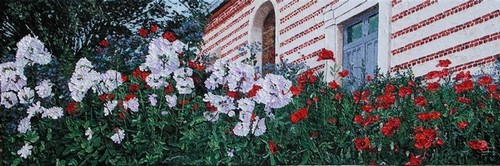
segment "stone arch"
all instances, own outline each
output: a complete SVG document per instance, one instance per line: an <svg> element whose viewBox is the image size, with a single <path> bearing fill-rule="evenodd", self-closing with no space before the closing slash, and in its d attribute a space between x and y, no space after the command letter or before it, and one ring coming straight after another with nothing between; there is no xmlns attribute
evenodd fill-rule
<svg viewBox="0 0 500 166"><path fill-rule="evenodd" d="M272 49L274 53L278 53L278 49L276 45L278 42L278 37L276 29L279 25L279 21L275 20L279 18L278 15L279 13L275 9L276 4L274 4L275 2L268 0L264 0L259 2L257 2L257 7L258 6L257 10L253 11L252 16L250 20L250 28L249 43L257 42L261 42L263 49L267 49L269 50L262 50L264 51L256 53L257 63L258 66L262 66L264 62L269 62L269 55L264 55L270 53L269 49ZM263 36L265 36L265 29L270 27L274 28L272 38L268 36L266 44L263 41ZM269 22L273 22L274 24L273 26L267 25L266 27L266 21L269 25ZM264 48L270 45L274 46L271 48ZM269 35L269 29L267 29L267 35ZM270 38L274 40L271 42L269 42ZM277 58L273 55L274 61ZM263 60L264 57L267 60ZM273 21L269 20L274 19Z"/></svg>

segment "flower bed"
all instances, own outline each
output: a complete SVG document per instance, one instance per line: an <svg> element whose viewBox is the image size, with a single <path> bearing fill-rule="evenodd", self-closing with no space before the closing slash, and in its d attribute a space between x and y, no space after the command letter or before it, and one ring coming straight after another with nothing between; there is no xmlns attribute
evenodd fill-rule
<svg viewBox="0 0 500 166"><path fill-rule="evenodd" d="M264 75L254 71L251 59L241 62L233 62L227 59L219 59L209 66L197 57L195 61L193 51L169 32L161 37L153 38L148 46L148 53L143 63L129 74L111 69L103 71L96 70L94 63L85 58L79 60L67 85L70 92L71 102L57 99L58 92L53 92L51 81L28 74L32 67L49 63L52 57L36 37L27 36L18 43L18 52L15 62L0 63L2 131L3 164L54 164L58 165L101 164L129 165L134 164L182 164L199 165L232 164L242 165L283 164L396 164L418 165L423 164L499 164L500 132L498 79L484 74L474 79L467 71L453 75L445 69L451 62L444 60L437 65L437 70L417 79L408 73L396 74L392 77L380 76L369 77L358 91L350 92L342 89L337 81L348 81L349 71L338 72L336 81L325 83L319 80L323 77L307 70L298 76L284 70ZM334 60L332 51L322 50L318 60ZM17 116L15 130L9 129L6 120ZM99 43L102 50L111 45L106 40ZM284 63L277 66L281 69L294 68Z"/></svg>

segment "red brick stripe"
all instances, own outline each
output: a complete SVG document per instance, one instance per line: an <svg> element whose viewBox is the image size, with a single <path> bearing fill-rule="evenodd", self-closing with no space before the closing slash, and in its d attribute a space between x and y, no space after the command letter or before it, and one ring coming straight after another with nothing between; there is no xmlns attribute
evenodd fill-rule
<svg viewBox="0 0 500 166"><path fill-rule="evenodd" d="M313 0L311 1L310 1L304 5L295 10L289 14L280 19L280 23L282 24L286 21L290 19L299 13L305 10L313 5L317 3L317 0Z"/></svg>
<svg viewBox="0 0 500 166"><path fill-rule="evenodd" d="M301 57L297 59L290 63L294 64L298 64L303 62L314 57L318 57L317 56L321 49L316 51L315 51L305 56L303 55L301 55Z"/></svg>
<svg viewBox="0 0 500 166"><path fill-rule="evenodd" d="M287 51L282 54L280 54L280 58L281 58L288 55L292 54L302 49L315 43L324 39L325 39L325 35L323 34L310 40L294 48Z"/></svg>
<svg viewBox="0 0 500 166"><path fill-rule="evenodd" d="M222 48L220 49L224 49L227 48L231 44L242 38L247 36L248 35L248 31L247 31L243 33L234 38L230 41L224 45L220 47Z"/></svg>
<svg viewBox="0 0 500 166"><path fill-rule="evenodd" d="M482 2L484 0L470 0L468 1L452 8L420 22L412 25L401 30L393 33L391 35L391 39L393 39L399 36L415 31L423 27L431 24L442 19L447 17L464 10L476 5Z"/></svg>
<svg viewBox="0 0 500 166"><path fill-rule="evenodd" d="M491 63L493 63L500 59L500 54L495 54L497 55L488 56L488 57L473 61L462 64L452 67L448 68L448 71L456 73L454 72L457 72L462 71L468 69L479 66Z"/></svg>
<svg viewBox="0 0 500 166"><path fill-rule="evenodd" d="M327 5L321 8L310 14L299 20L284 28L279 31L280 35L281 35L300 25L309 20L323 13L323 9L324 9L338 2L340 0L334 0Z"/></svg>
<svg viewBox="0 0 500 166"><path fill-rule="evenodd" d="M224 41L228 38L232 36L241 30L245 28L249 25L249 21L246 21L245 23L241 25L237 28L229 33L225 36L220 39L216 42L205 49L206 50L211 50L222 43Z"/></svg>
<svg viewBox="0 0 500 166"><path fill-rule="evenodd" d="M255 8L253 8L249 10L234 20L229 24L225 26L219 31L218 31L208 39L204 41L210 41L217 37L218 36L223 33L228 29L231 27L233 27L234 24L241 22L242 19L247 17L253 10Z"/></svg>
<svg viewBox="0 0 500 166"><path fill-rule="evenodd" d="M236 50L237 50L244 45L248 43L248 41L246 41L244 42L240 44L239 44L233 48L222 54L221 57L222 58L230 54Z"/></svg>
<svg viewBox="0 0 500 166"><path fill-rule="evenodd" d="M391 21L392 22L394 22L405 17L409 15L425 8L437 2L437 0L425 0L424 2L419 4L416 6L412 7L397 14L392 16Z"/></svg>
<svg viewBox="0 0 500 166"><path fill-rule="evenodd" d="M403 1L401 0L392 0L391 3L392 7L393 7L400 3L401 2Z"/></svg>
<svg viewBox="0 0 500 166"><path fill-rule="evenodd" d="M324 21L320 21L322 22L316 24L309 28L304 31L301 32L295 35L280 43L280 47L282 47L302 37L320 28L324 25Z"/></svg>
<svg viewBox="0 0 500 166"><path fill-rule="evenodd" d="M500 37L500 32L497 32L492 34L481 37L458 45L436 52L420 58L416 59L391 67L391 72L399 70L404 69L420 64L445 56L471 48L487 43L493 41L498 40Z"/></svg>
<svg viewBox="0 0 500 166"><path fill-rule="evenodd" d="M425 44L443 37L450 35L454 33L473 26L483 23L491 19L496 18L500 15L500 10L497 10L492 12L472 20L465 23L442 31L431 35L399 48L391 51L391 55L396 55L409 50L411 49Z"/></svg>
<svg viewBox="0 0 500 166"><path fill-rule="evenodd" d="M226 22L243 10L243 8L247 7L249 5L254 1L252 0L238 0L236 5L230 7L226 9L222 13L222 14L216 17L206 26L205 30L205 34L207 34L214 30L218 27Z"/></svg>
<svg viewBox="0 0 500 166"><path fill-rule="evenodd" d="M294 0L292 1L291 1L287 4L279 9L280 12L282 12L288 8L299 2L299 0Z"/></svg>

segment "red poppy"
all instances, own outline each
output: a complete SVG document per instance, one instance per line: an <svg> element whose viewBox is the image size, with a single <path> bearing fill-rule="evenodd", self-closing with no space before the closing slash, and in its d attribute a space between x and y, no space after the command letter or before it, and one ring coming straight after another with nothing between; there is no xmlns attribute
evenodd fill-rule
<svg viewBox="0 0 500 166"><path fill-rule="evenodd" d="M345 77L349 75L349 71L348 70L344 70L340 72L338 72L338 73L340 77Z"/></svg>
<svg viewBox="0 0 500 166"><path fill-rule="evenodd" d="M437 138L435 139L435 143L437 146L441 146L444 145L444 140L440 139L441 138Z"/></svg>
<svg viewBox="0 0 500 166"><path fill-rule="evenodd" d="M438 67L448 67L451 63L452 62L448 59L444 59L446 60L439 60L439 63L435 66Z"/></svg>
<svg viewBox="0 0 500 166"><path fill-rule="evenodd" d="M330 59L334 61L335 61L334 55L333 51L325 49L324 47L320 52L319 52L317 61L326 60L330 60Z"/></svg>
<svg viewBox="0 0 500 166"><path fill-rule="evenodd" d="M199 64L195 62L190 60L189 62L188 60L188 65L189 67L199 71L202 72L203 72L204 68L205 67L201 64Z"/></svg>
<svg viewBox="0 0 500 166"><path fill-rule="evenodd" d="M427 113L418 113L417 116L417 118L423 122L425 122L431 119L430 115Z"/></svg>
<svg viewBox="0 0 500 166"><path fill-rule="evenodd" d="M363 127L369 126L371 124L380 120L380 117L378 116L370 116L366 118L362 125L363 125Z"/></svg>
<svg viewBox="0 0 500 166"><path fill-rule="evenodd" d="M489 76L485 75L485 76L480 77L478 81L476 82L479 84L485 86L491 84L492 80L493 79Z"/></svg>
<svg viewBox="0 0 500 166"><path fill-rule="evenodd" d="M114 99L115 97L115 95L113 94L106 93L104 94L103 94L98 97L100 101L101 100L103 102L109 101Z"/></svg>
<svg viewBox="0 0 500 166"><path fill-rule="evenodd" d="M481 152L487 150L488 148L488 143L484 140L472 140L468 142L468 146L472 149L474 150L481 151Z"/></svg>
<svg viewBox="0 0 500 166"><path fill-rule="evenodd" d="M66 110L69 115L73 115L74 114L77 107L79 103L77 102L71 102L66 106Z"/></svg>
<svg viewBox="0 0 500 166"><path fill-rule="evenodd" d="M164 88L165 94L169 94L173 92L174 90L173 86L171 85L173 84L167 84L169 85Z"/></svg>
<svg viewBox="0 0 500 166"><path fill-rule="evenodd" d="M337 122L337 118L328 118L328 123L331 124L335 124Z"/></svg>
<svg viewBox="0 0 500 166"><path fill-rule="evenodd" d="M398 92L398 94L400 97L404 97L412 94L413 93L411 88L404 86L400 88Z"/></svg>
<svg viewBox="0 0 500 166"><path fill-rule="evenodd" d="M190 101L186 99L184 100L180 100L179 99L178 104L182 106L188 104L189 102Z"/></svg>
<svg viewBox="0 0 500 166"><path fill-rule="evenodd" d="M131 92L135 92L139 90L140 90L140 88L138 84L133 84L129 86L129 91Z"/></svg>
<svg viewBox="0 0 500 166"><path fill-rule="evenodd" d="M364 121L363 117L360 115L358 114L354 116L354 122L361 125Z"/></svg>
<svg viewBox="0 0 500 166"><path fill-rule="evenodd" d="M121 77L122 82L124 83L128 80L128 76L124 74L122 74Z"/></svg>
<svg viewBox="0 0 500 166"><path fill-rule="evenodd" d="M440 118L441 113L436 111L433 111L429 113L430 118L436 120Z"/></svg>
<svg viewBox="0 0 500 166"><path fill-rule="evenodd" d="M415 142L414 144L415 148L420 149L425 149L430 148L432 144L432 140L430 139L429 138L429 137L422 133L421 133L414 135Z"/></svg>
<svg viewBox="0 0 500 166"><path fill-rule="evenodd" d="M210 112L216 112L217 110L217 108L213 106L210 102L206 102L205 105L205 106L208 110Z"/></svg>
<svg viewBox="0 0 500 166"><path fill-rule="evenodd" d="M366 138L356 138L354 141L355 148L359 151L367 150L370 146L370 142L369 138L365 137Z"/></svg>
<svg viewBox="0 0 500 166"><path fill-rule="evenodd" d="M250 98L255 96L260 89L261 89L263 88L257 85L253 85L252 89L247 93L247 97L248 97Z"/></svg>
<svg viewBox="0 0 500 166"><path fill-rule="evenodd" d="M163 38L168 40L170 42L175 42L173 41L177 40L175 35L174 33L170 31L167 31L163 33L162 36Z"/></svg>
<svg viewBox="0 0 500 166"><path fill-rule="evenodd" d="M492 85L488 85L487 88L488 92L492 93L496 93L496 92L498 88L496 84L490 84Z"/></svg>
<svg viewBox="0 0 500 166"><path fill-rule="evenodd" d="M269 140L268 142L268 146L271 153L271 154L275 155L277 151L277 146L275 145L273 140Z"/></svg>
<svg viewBox="0 0 500 166"><path fill-rule="evenodd" d="M369 75L368 75L365 80L367 81L365 82L370 82L372 79L373 78Z"/></svg>
<svg viewBox="0 0 500 166"><path fill-rule="evenodd" d="M316 82L317 79L315 75L313 70L309 70L299 75L297 78L299 84L308 83L312 83Z"/></svg>
<svg viewBox="0 0 500 166"><path fill-rule="evenodd" d="M134 98L136 98L138 97L134 94L129 94L125 96L124 101L128 101Z"/></svg>
<svg viewBox="0 0 500 166"><path fill-rule="evenodd" d="M152 24L150 28L151 32L156 33L157 32L159 27L157 26L159 25L154 24L153 26Z"/></svg>
<svg viewBox="0 0 500 166"><path fill-rule="evenodd" d="M367 90L362 91L364 92L356 91L354 92L353 95L354 100L357 105L360 101L366 102L364 103L369 103L369 102L368 98L371 92Z"/></svg>
<svg viewBox="0 0 500 166"><path fill-rule="evenodd" d="M147 75L148 77L150 73L142 71L138 68L137 68L133 71L132 75L137 78L139 78L143 81L146 82Z"/></svg>
<svg viewBox="0 0 500 166"><path fill-rule="evenodd" d="M293 123L297 123L302 120L306 118L307 118L308 114L308 109L306 108L302 108L300 109L295 112L291 114L290 119L292 122Z"/></svg>
<svg viewBox="0 0 500 166"><path fill-rule="evenodd" d="M453 79L456 81L463 80L468 80L472 78L471 73L470 75L470 71L465 72L463 71L462 71L456 75Z"/></svg>
<svg viewBox="0 0 500 166"><path fill-rule="evenodd" d="M228 91L227 93L227 97L228 96L232 98L237 99L239 98L239 95L237 91Z"/></svg>
<svg viewBox="0 0 500 166"><path fill-rule="evenodd" d="M139 30L138 28L138 33L141 37L146 38L147 37L149 32L147 31L149 30L145 29L140 28Z"/></svg>
<svg viewBox="0 0 500 166"><path fill-rule="evenodd" d="M389 109L395 101L395 97L394 94L390 93L387 93L376 97L376 106L382 109Z"/></svg>
<svg viewBox="0 0 500 166"><path fill-rule="evenodd" d="M335 98L338 102L339 101L342 99L343 95L342 93L339 93L335 94Z"/></svg>
<svg viewBox="0 0 500 166"><path fill-rule="evenodd" d="M391 93L395 91L395 86L391 84L387 84L384 89L384 92L389 93Z"/></svg>
<svg viewBox="0 0 500 166"><path fill-rule="evenodd" d="M468 123L467 121L460 121L462 122L457 122L456 124L459 129L465 129L467 127Z"/></svg>
<svg viewBox="0 0 500 166"><path fill-rule="evenodd" d="M303 89L303 87L300 83L299 85L290 87L290 90L293 96L297 96L300 95Z"/></svg>
<svg viewBox="0 0 500 166"><path fill-rule="evenodd" d="M372 112L373 111L373 107L370 105L363 105L362 108L363 111L368 112Z"/></svg>
<svg viewBox="0 0 500 166"><path fill-rule="evenodd" d="M453 108L454 109L450 109L449 111L449 115L452 115L456 113L457 111L458 113L458 110Z"/></svg>
<svg viewBox="0 0 500 166"><path fill-rule="evenodd" d="M118 115L119 118L123 120L125 119L125 115L121 112L119 112Z"/></svg>
<svg viewBox="0 0 500 166"><path fill-rule="evenodd" d="M413 87L416 86L416 82L414 81L410 81L409 80L408 85Z"/></svg>
<svg viewBox="0 0 500 166"><path fill-rule="evenodd" d="M107 40L105 39L101 40L99 43L100 47L104 48L108 47L109 44Z"/></svg>
<svg viewBox="0 0 500 166"><path fill-rule="evenodd" d="M471 100L465 97L458 97L456 100L459 102L466 104L471 104L472 103Z"/></svg>
<svg viewBox="0 0 500 166"><path fill-rule="evenodd" d="M437 82L431 82L433 83L428 83L426 88L427 90L433 92L431 91L436 91L440 88L440 84Z"/></svg>
<svg viewBox="0 0 500 166"><path fill-rule="evenodd" d="M334 80L330 82L329 81L328 85L330 89L334 90L340 87L336 81Z"/></svg>
<svg viewBox="0 0 500 166"><path fill-rule="evenodd" d="M410 158L409 162L406 163L407 166L410 166L421 165L421 158L423 158L419 155L410 154Z"/></svg>
<svg viewBox="0 0 500 166"><path fill-rule="evenodd" d="M461 83L457 84L454 86L455 92L456 93L461 93L472 90L474 85L473 86L473 82L470 80L466 80Z"/></svg>
<svg viewBox="0 0 500 166"><path fill-rule="evenodd" d="M449 74L448 70L444 69L440 71L432 71L426 74L424 77L426 80L430 80L438 78L443 78L449 75Z"/></svg>
<svg viewBox="0 0 500 166"><path fill-rule="evenodd" d="M398 130L400 125L400 119L396 117L392 117L394 118L390 118L387 123L386 123L382 126L381 131L384 135L389 137L393 136L395 130Z"/></svg>
<svg viewBox="0 0 500 166"><path fill-rule="evenodd" d="M414 99L414 104L417 106L424 107L428 106L428 103L424 96L419 96Z"/></svg>

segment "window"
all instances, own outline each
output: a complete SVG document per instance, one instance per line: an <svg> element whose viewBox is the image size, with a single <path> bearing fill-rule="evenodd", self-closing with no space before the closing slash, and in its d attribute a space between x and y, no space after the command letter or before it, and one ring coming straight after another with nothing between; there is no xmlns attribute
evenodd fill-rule
<svg viewBox="0 0 500 166"><path fill-rule="evenodd" d="M266 73L272 72L272 68L265 68L272 64L275 64L275 56L276 58L275 49L275 19L275 15L274 10L271 10L267 15L264 20L263 28L262 33L262 60L263 72Z"/></svg>
<svg viewBox="0 0 500 166"><path fill-rule="evenodd" d="M349 20L344 23L343 36L343 69L351 71L350 72L349 78L345 80L344 85L353 85L351 86L344 86L352 91L353 91L363 84L367 76L373 76L377 66L378 40L377 42L378 34L378 9L373 8Z"/></svg>

